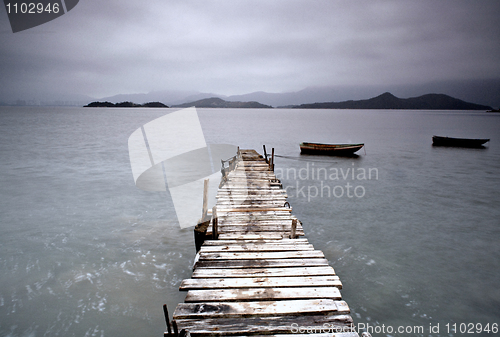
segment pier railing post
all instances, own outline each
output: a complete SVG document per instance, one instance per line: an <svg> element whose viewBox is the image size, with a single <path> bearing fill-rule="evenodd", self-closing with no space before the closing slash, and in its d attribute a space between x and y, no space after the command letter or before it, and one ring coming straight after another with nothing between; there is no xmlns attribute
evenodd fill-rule
<svg viewBox="0 0 500 337"><path fill-rule="evenodd" d="M179 337L191 337L190 333L188 333L190 332L184 329L182 329L179 334Z"/></svg>
<svg viewBox="0 0 500 337"><path fill-rule="evenodd" d="M215 241L218 237L218 221L216 207L215 205L212 209L212 236Z"/></svg>
<svg viewBox="0 0 500 337"><path fill-rule="evenodd" d="M274 148L272 148L271 164L270 165L271 171L274 171Z"/></svg>
<svg viewBox="0 0 500 337"><path fill-rule="evenodd" d="M296 237L296 231L297 223L297 219L292 219L291 231L290 238L291 239L295 239Z"/></svg>
<svg viewBox="0 0 500 337"><path fill-rule="evenodd" d="M268 163L269 165L268 157L267 159L267 154L265 145L263 145L264 157L264 158L267 164Z"/></svg>
<svg viewBox="0 0 500 337"><path fill-rule="evenodd" d="M174 319L172 322L174 332L174 336L177 337L179 336L179 333L176 321Z"/></svg>
<svg viewBox="0 0 500 337"><path fill-rule="evenodd" d="M203 203L202 210L202 216L198 223L194 229L194 236L196 252L198 252L206 238L206 233L210 224L210 219L207 219L208 207L208 195L209 179L205 179L204 182Z"/></svg>
<svg viewBox="0 0 500 337"><path fill-rule="evenodd" d="M204 182L203 200L202 213L202 220L199 222L204 222L207 215L208 209L207 211L208 203L208 195L209 183L209 179L205 179Z"/></svg>
<svg viewBox="0 0 500 337"><path fill-rule="evenodd" d="M164 303L163 308L164 314L166 322L168 335L171 335L172 331L171 330L171 326L169 318L169 314L168 311L166 303L165 305Z"/></svg>

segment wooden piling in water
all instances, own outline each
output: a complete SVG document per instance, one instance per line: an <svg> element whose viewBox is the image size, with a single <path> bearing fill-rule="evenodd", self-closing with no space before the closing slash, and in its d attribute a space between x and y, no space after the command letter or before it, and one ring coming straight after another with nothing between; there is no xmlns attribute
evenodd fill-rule
<svg viewBox="0 0 500 337"><path fill-rule="evenodd" d="M197 250L197 256L192 277L181 282L180 290L187 291L185 302L178 305L173 314L172 324L175 336L182 334L197 336L256 335L270 335L288 337L298 332L301 327L323 329L319 336L353 337L358 335L352 322L348 305L341 297L340 291L342 284L322 252L315 249L305 238L301 223L291 213L292 209L286 206L286 194L273 172L274 162L274 148L270 160L265 159L253 150L239 150L234 169L226 171L225 184L220 186L217 196L217 204L212 211L212 228L205 229L204 241Z"/></svg>

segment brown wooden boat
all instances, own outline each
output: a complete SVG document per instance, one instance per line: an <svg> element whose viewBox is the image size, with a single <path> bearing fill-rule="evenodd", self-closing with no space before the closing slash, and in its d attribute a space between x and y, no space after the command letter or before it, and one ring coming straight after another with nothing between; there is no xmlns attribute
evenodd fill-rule
<svg viewBox="0 0 500 337"><path fill-rule="evenodd" d="M331 155L342 156L352 156L356 152L361 149L364 145L363 143L355 144L330 144L316 143L304 142L300 144L301 154Z"/></svg>

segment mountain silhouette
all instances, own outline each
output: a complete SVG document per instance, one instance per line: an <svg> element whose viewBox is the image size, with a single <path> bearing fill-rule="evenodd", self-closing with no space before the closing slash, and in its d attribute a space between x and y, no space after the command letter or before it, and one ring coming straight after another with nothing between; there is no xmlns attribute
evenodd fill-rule
<svg viewBox="0 0 500 337"><path fill-rule="evenodd" d="M272 106L265 105L258 102L252 101L251 102L227 101L217 97L208 98L186 103L178 105L174 105L173 107L187 107L208 108L272 108Z"/></svg>
<svg viewBox="0 0 500 337"><path fill-rule="evenodd" d="M364 100L353 100L338 102L330 102L303 104L292 106L292 108L315 109L315 108L326 109L386 109L425 110L488 110L492 109L491 107L467 102L442 94L429 94L405 99L399 98L388 92L378 96Z"/></svg>

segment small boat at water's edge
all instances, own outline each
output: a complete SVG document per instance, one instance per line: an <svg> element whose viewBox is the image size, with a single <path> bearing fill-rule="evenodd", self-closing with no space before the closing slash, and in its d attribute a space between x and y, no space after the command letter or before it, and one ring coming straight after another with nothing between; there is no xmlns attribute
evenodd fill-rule
<svg viewBox="0 0 500 337"><path fill-rule="evenodd" d="M479 148L484 147L482 146L491 139L477 139L461 138L457 138L437 136L433 136L433 146L443 146L460 147Z"/></svg>
<svg viewBox="0 0 500 337"><path fill-rule="evenodd" d="M361 149L364 145L363 143L355 144L328 144L316 143L304 142L300 144L301 154L312 154L327 155L348 156L352 156L356 152Z"/></svg>

